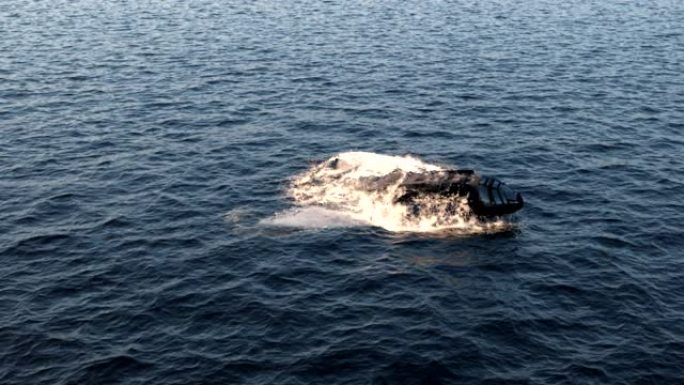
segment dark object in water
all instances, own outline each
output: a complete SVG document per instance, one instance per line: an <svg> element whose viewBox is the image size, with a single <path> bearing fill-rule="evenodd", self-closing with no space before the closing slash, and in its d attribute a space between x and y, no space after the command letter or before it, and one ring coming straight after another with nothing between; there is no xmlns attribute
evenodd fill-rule
<svg viewBox="0 0 684 385"><path fill-rule="evenodd" d="M475 215L485 217L495 217L514 213L523 207L524 202L521 194L516 192L495 178L475 174L473 170L446 170L442 171L431 171L418 173L408 172L399 186L403 188L403 195L396 198L395 202L406 204L412 204L416 199L426 195L433 195L461 197L467 197L468 205Z"/></svg>

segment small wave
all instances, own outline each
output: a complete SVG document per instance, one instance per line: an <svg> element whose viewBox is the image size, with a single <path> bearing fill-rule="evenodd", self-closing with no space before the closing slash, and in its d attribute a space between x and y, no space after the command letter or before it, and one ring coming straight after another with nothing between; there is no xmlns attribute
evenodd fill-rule
<svg viewBox="0 0 684 385"><path fill-rule="evenodd" d="M429 232L486 233L510 230L510 224L502 219L482 220L471 214L467 199L441 196L427 196L416 199L412 205L401 204L396 198L402 194L401 183L408 172L444 171L441 166L430 164L411 156L394 156L365 152L344 152L314 166L291 180L288 193L298 207L280 213L261 222L268 225L316 228L363 226L376 226L392 232Z"/></svg>

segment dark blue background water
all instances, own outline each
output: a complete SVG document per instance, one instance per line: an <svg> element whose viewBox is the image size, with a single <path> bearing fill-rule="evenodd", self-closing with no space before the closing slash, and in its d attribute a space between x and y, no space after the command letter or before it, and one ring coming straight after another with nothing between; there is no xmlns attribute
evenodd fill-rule
<svg viewBox="0 0 684 385"><path fill-rule="evenodd" d="M20 1L0 4L0 384L672 384L684 382L684 214L684 3L678 0L622 1L402 1ZM309 162L349 150L416 155L428 161L474 168L498 176L525 194L528 205L520 214L516 231L495 235L442 238L390 233L376 228L308 229L267 228L258 221L291 206L283 192L288 177L307 169Z"/></svg>

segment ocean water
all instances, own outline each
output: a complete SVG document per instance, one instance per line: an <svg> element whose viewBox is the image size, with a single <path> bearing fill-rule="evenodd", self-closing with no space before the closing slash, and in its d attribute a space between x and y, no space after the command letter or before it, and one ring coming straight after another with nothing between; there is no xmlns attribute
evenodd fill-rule
<svg viewBox="0 0 684 385"><path fill-rule="evenodd" d="M605 0L360 1L41 1L14 0L0 4L0 384L680 384L684 382L684 5L680 0L629 1ZM450 232L398 231L313 205L299 210L289 191L294 180L316 163L348 151L416 159L427 164L471 168L500 178L525 196L526 207L493 231Z"/></svg>

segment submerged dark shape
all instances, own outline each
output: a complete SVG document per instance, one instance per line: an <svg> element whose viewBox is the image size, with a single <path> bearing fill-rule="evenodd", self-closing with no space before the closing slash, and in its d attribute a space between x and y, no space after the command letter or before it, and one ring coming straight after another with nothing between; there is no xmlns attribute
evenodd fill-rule
<svg viewBox="0 0 684 385"><path fill-rule="evenodd" d="M400 169L383 176L362 178L363 187L368 190L383 190L398 183L398 195L393 202L411 206L416 214L420 211L422 198L439 197L467 198L468 205L472 214L481 217L493 217L511 214L519 210L525 205L521 194L514 191L496 178L477 174L473 170L459 169L455 170L446 170L403 173Z"/></svg>
<svg viewBox="0 0 684 385"><path fill-rule="evenodd" d="M521 209L524 205L523 197L502 182L493 177L480 175L469 169L454 169L412 172L407 172L397 169L388 174L381 176L361 177L359 187L369 191L387 190L391 186L398 186L394 202L410 206L416 215L421 211L423 198L455 198L466 198L470 211L467 215L473 214L480 217L495 217L511 214ZM337 157L326 163L326 168L345 170L345 166ZM449 204L447 210L452 212L455 207Z"/></svg>
<svg viewBox="0 0 684 385"><path fill-rule="evenodd" d="M523 207L524 203L521 193L517 193L500 181L492 177L478 175L472 170L439 170L441 171L413 172L408 172L400 184L403 194L395 199L396 203L411 204L420 197L428 195L437 195L447 197L467 197L468 204L474 215L485 217L501 216L514 213Z"/></svg>

